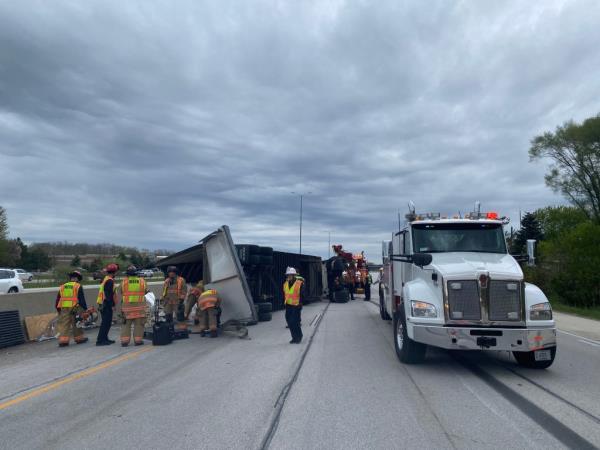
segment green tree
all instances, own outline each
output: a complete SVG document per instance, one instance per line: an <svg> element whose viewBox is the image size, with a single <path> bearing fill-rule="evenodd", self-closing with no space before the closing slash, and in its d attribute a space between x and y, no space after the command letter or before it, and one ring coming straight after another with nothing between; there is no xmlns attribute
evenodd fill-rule
<svg viewBox="0 0 600 450"><path fill-rule="evenodd" d="M529 152L530 160L536 160L549 157L552 161L549 172L545 176L546 184L556 192L560 192L574 205L583 211L589 218L600 225L600 115L587 119L580 124L570 121L561 126L557 127L554 133L548 132L533 138Z"/></svg>
<svg viewBox="0 0 600 450"><path fill-rule="evenodd" d="M8 225L6 211L3 207L0 206L0 266L8 265L9 254L8 235Z"/></svg>
<svg viewBox="0 0 600 450"><path fill-rule="evenodd" d="M527 212L523 217L521 221L521 227L512 240L512 253L525 253L526 249L526 243L528 239L534 239L538 241L543 239L543 235L541 227L534 213Z"/></svg>
<svg viewBox="0 0 600 450"><path fill-rule="evenodd" d="M81 259L80 259L79 255L75 255L71 262L70 261L70 266L73 267L80 267L81 263Z"/></svg>
<svg viewBox="0 0 600 450"><path fill-rule="evenodd" d="M539 223L545 240L553 241L566 233L571 231L580 224L589 220L584 212L582 212L579 208L566 206L561 206L553 207L549 206L544 208L539 209L534 212L535 216Z"/></svg>
<svg viewBox="0 0 600 450"><path fill-rule="evenodd" d="M561 301L571 306L586 307L600 307L600 277L597 272L600 265L600 225L587 221L562 235L560 239L543 243L540 249L545 264L549 263L550 269L550 290L555 293Z"/></svg>
<svg viewBox="0 0 600 450"><path fill-rule="evenodd" d="M99 258L95 258L90 262L89 266L89 270L92 271L96 271L100 270L103 266L103 261Z"/></svg>

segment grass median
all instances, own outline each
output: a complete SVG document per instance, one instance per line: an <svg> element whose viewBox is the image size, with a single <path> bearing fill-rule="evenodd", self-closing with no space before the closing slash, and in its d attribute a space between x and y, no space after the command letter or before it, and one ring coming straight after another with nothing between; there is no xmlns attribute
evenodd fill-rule
<svg viewBox="0 0 600 450"><path fill-rule="evenodd" d="M588 308L576 307L564 304L557 301L551 301L551 304L554 311L570 314L585 318L591 319L600 320L600 307L592 308Z"/></svg>

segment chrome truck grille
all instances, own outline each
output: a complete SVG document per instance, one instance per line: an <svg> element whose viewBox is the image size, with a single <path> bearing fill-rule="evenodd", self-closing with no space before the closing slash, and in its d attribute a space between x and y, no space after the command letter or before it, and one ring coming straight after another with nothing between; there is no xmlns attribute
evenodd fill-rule
<svg viewBox="0 0 600 450"><path fill-rule="evenodd" d="M515 282L499 281L491 280L489 288L489 319L493 321L509 321L520 320L520 296L519 283Z"/></svg>
<svg viewBox="0 0 600 450"><path fill-rule="evenodd" d="M463 281L452 281L448 282L448 300L450 319L457 320L481 320L481 312L479 291L477 281L473 280L465 280Z"/></svg>
<svg viewBox="0 0 600 450"><path fill-rule="evenodd" d="M480 277L480 280L452 280L447 282L447 320L452 321L466 321L487 324L497 322L518 322L523 320L522 285L519 281L492 280Z"/></svg>

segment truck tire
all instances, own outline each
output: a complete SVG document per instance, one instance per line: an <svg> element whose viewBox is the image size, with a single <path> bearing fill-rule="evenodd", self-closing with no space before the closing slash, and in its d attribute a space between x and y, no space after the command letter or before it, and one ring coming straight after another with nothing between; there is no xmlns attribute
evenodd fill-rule
<svg viewBox="0 0 600 450"><path fill-rule="evenodd" d="M273 310L272 304L268 302L259 302L254 304L257 306L258 306L258 312L259 314L266 313L271 313Z"/></svg>
<svg viewBox="0 0 600 450"><path fill-rule="evenodd" d="M534 351L524 352L512 352L518 364L523 367L535 369L545 369L549 367L553 364L555 358L556 352L556 347L550 347L551 355L551 359L544 361L536 361L535 358Z"/></svg>
<svg viewBox="0 0 600 450"><path fill-rule="evenodd" d="M393 326L395 348L398 359L405 364L415 364L423 362L426 352L426 345L416 342L409 338L407 333L404 306L400 304L400 310L394 315Z"/></svg>
<svg viewBox="0 0 600 450"><path fill-rule="evenodd" d="M261 255L259 257L258 255L260 265L266 265L270 266L273 265L273 256Z"/></svg>
<svg viewBox="0 0 600 450"><path fill-rule="evenodd" d="M258 245L247 245L249 252L250 255L261 255L260 248Z"/></svg>
<svg viewBox="0 0 600 450"><path fill-rule="evenodd" d="M272 313L270 312L266 312L262 313L259 313L258 318L259 322L271 321L272 319Z"/></svg>
<svg viewBox="0 0 600 450"><path fill-rule="evenodd" d="M380 297L380 315L382 319L388 321L392 319L391 317L385 308L385 304L384 304L382 299Z"/></svg>

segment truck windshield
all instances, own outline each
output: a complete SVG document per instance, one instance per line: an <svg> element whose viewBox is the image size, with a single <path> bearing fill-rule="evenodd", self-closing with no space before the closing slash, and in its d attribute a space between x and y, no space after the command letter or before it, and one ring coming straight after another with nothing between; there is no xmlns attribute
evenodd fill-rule
<svg viewBox="0 0 600 450"><path fill-rule="evenodd" d="M439 252L474 252L497 253L506 253L506 246L502 226L499 224L464 223L446 224L418 224L412 226L414 252L436 253Z"/></svg>

